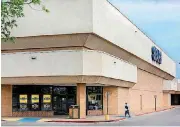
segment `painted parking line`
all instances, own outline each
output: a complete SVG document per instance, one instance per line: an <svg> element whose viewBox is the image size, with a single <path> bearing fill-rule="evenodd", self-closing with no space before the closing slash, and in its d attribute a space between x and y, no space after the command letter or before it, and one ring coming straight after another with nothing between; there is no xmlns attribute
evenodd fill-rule
<svg viewBox="0 0 180 127"><path fill-rule="evenodd" d="M2 118L2 120L7 121L17 121L23 118Z"/></svg>
<svg viewBox="0 0 180 127"><path fill-rule="evenodd" d="M20 122L35 122L41 119L39 118L23 118L17 121Z"/></svg>
<svg viewBox="0 0 180 127"><path fill-rule="evenodd" d="M40 122L51 121L52 119L47 118L43 118L41 119L40 119L36 122Z"/></svg>

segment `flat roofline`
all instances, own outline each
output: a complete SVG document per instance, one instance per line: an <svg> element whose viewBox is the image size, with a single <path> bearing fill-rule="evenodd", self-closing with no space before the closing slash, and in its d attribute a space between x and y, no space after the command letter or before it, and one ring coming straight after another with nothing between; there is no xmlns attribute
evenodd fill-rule
<svg viewBox="0 0 180 127"><path fill-rule="evenodd" d="M108 0L106 0L110 5L116 9L119 13L123 15L123 17L124 17L132 24L144 35L154 44L160 49L161 49L161 51L167 55L172 61L176 63L173 58L172 60L172 57L168 56L170 55L159 46L154 42L156 41L154 41L142 30L134 23L132 22L134 21L132 21L124 14L114 5Z"/></svg>

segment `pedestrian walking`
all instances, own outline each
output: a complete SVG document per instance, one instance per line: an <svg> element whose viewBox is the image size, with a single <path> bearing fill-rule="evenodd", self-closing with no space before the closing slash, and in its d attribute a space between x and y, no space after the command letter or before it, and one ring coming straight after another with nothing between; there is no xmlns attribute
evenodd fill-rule
<svg viewBox="0 0 180 127"><path fill-rule="evenodd" d="M125 118L127 114L129 117L131 117L129 111L129 107L127 103L125 103Z"/></svg>

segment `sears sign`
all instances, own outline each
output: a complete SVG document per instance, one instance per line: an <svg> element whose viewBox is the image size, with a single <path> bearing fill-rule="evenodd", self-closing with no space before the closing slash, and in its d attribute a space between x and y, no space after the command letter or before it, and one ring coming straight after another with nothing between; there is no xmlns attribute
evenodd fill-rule
<svg viewBox="0 0 180 127"><path fill-rule="evenodd" d="M152 61L157 62L155 63L161 64L162 62L162 54L154 45L151 49L151 55Z"/></svg>

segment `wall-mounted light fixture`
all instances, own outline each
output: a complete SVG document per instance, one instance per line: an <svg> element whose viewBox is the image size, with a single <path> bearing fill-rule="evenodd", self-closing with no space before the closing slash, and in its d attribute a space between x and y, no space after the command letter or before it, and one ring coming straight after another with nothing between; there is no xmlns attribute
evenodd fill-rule
<svg viewBox="0 0 180 127"><path fill-rule="evenodd" d="M38 58L36 56L32 56L31 58L32 60L36 60Z"/></svg>

